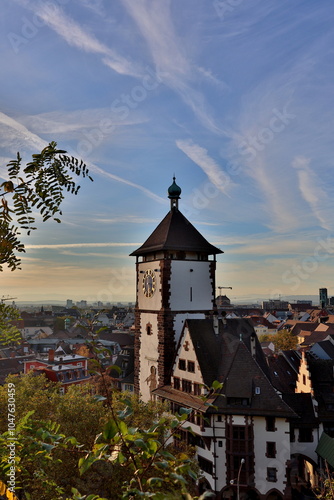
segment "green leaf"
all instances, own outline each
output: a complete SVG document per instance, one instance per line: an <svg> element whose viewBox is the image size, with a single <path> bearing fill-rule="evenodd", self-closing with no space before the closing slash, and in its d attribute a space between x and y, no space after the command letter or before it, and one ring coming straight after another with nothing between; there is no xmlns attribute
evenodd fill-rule
<svg viewBox="0 0 334 500"><path fill-rule="evenodd" d="M135 445L139 448L145 451L147 451L147 446L145 442L144 443L143 439L136 439L134 442Z"/></svg>
<svg viewBox="0 0 334 500"><path fill-rule="evenodd" d="M102 401L108 400L107 399L107 398L101 395L94 395L94 399L99 402Z"/></svg>
<svg viewBox="0 0 334 500"><path fill-rule="evenodd" d="M211 387L216 391L217 390L218 390L222 389L223 385L222 383L216 380L214 381L213 382Z"/></svg>
<svg viewBox="0 0 334 500"><path fill-rule="evenodd" d="M110 419L105 425L102 432L103 438L108 441L112 440L114 437L119 431L118 427L115 421L116 420Z"/></svg>
<svg viewBox="0 0 334 500"><path fill-rule="evenodd" d="M161 487L164 480L164 479L157 477L152 477L147 480L147 484L151 487L158 486L156 487Z"/></svg>
<svg viewBox="0 0 334 500"><path fill-rule="evenodd" d="M147 443L147 450L153 455L157 451L159 444L157 441L153 440L149 440Z"/></svg>
<svg viewBox="0 0 334 500"><path fill-rule="evenodd" d="M90 468L92 464L98 460L95 456L91 455L89 455L83 458L80 458L78 463L80 476L81 475L82 475Z"/></svg>

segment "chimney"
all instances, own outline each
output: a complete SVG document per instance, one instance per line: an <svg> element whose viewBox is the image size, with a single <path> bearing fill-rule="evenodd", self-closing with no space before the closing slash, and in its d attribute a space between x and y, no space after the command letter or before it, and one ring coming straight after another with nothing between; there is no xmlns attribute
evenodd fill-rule
<svg viewBox="0 0 334 500"><path fill-rule="evenodd" d="M214 332L216 336L219 334L219 323L218 314L214 314L213 317L213 326Z"/></svg>
<svg viewBox="0 0 334 500"><path fill-rule="evenodd" d="M48 361L50 362L54 362L54 358L55 352L53 349L49 349L48 354Z"/></svg>

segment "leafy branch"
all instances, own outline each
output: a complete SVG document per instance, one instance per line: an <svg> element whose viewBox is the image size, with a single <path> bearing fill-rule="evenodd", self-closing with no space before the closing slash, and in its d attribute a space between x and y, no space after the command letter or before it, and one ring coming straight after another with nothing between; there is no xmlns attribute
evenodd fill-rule
<svg viewBox="0 0 334 500"><path fill-rule="evenodd" d="M51 218L60 224L61 205L65 197L64 192L76 195L81 187L73 180L73 175L92 180L87 167L83 162L74 157L66 155L66 151L58 149L56 142L52 142L39 153L32 155L32 160L23 167L22 158L17 152L17 158L8 163L8 179L0 185L0 271L3 271L3 264L6 264L13 271L20 268L21 261L17 254L25 251L24 245L19 238L22 229L29 235L32 230L36 230L36 212L38 212L44 222Z"/></svg>
<svg viewBox="0 0 334 500"><path fill-rule="evenodd" d="M19 344L22 340L22 336L20 330L16 326L12 324L12 321L20 319L20 314L18 310L14 307L10 305L0 302L0 346L6 346L15 345Z"/></svg>

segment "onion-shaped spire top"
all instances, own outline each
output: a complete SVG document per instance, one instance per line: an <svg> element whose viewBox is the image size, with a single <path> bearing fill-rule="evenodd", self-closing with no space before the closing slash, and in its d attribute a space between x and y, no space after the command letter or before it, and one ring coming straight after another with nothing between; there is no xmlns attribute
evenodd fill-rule
<svg viewBox="0 0 334 500"><path fill-rule="evenodd" d="M172 185L168 188L168 197L171 201L171 209L178 209L178 201L180 198L181 193L182 191L180 187L176 184L175 179L176 181L175 174L173 177L173 181Z"/></svg>

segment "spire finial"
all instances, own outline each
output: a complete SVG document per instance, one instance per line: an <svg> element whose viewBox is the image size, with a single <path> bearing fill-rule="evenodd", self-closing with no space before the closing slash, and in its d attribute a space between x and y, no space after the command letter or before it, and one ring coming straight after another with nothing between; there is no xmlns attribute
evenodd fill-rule
<svg viewBox="0 0 334 500"><path fill-rule="evenodd" d="M168 197L171 201L171 210L177 210L178 208L178 200L180 199L181 189L176 183L176 178L174 173L173 179L173 183L168 189Z"/></svg>

